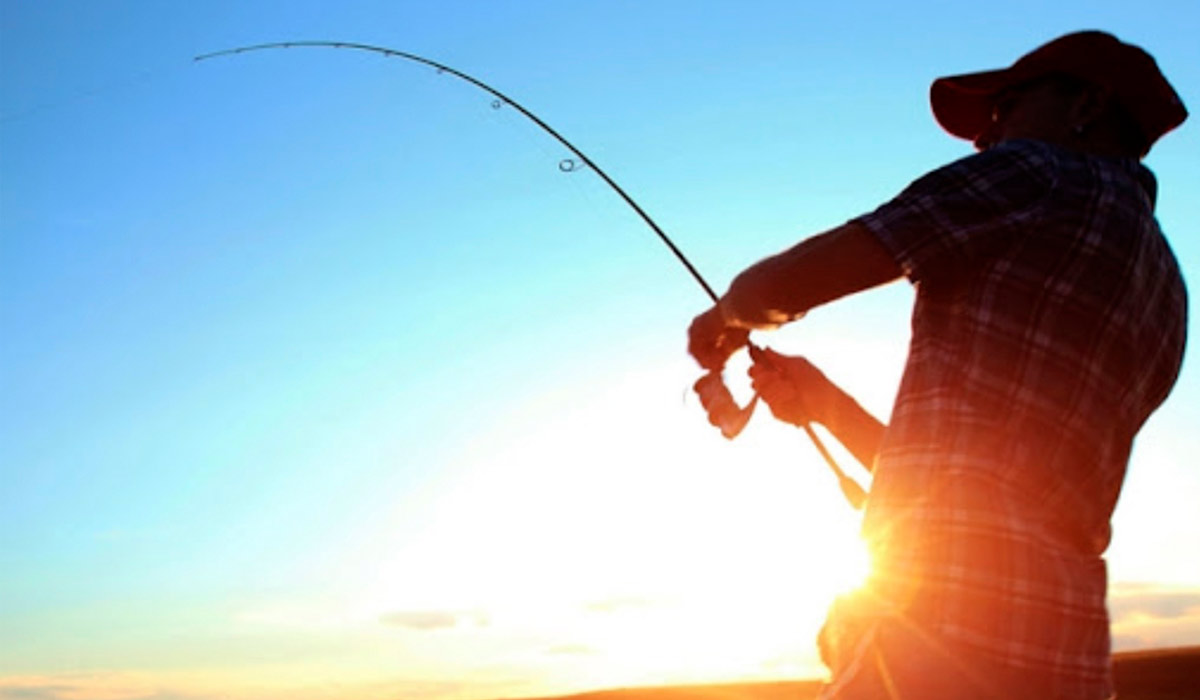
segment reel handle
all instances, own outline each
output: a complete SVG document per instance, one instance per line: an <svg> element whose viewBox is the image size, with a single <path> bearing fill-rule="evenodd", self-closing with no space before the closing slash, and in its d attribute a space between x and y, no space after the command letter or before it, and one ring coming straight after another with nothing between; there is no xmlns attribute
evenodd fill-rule
<svg viewBox="0 0 1200 700"><path fill-rule="evenodd" d="M702 407L706 410L709 422L719 428L724 437L731 440L738 436L746 426L758 402L759 398L757 393L745 407L738 406L726 384L719 370L713 370L703 376L693 384L693 389L699 397Z"/></svg>

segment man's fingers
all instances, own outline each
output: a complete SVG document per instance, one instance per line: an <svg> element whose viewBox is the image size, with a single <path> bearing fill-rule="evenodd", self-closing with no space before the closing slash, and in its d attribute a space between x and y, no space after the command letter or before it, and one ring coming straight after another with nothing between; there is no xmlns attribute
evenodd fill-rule
<svg viewBox="0 0 1200 700"><path fill-rule="evenodd" d="M720 370L729 356L748 342L749 330L727 326L718 309L715 306L694 319L688 330L689 339L688 350L701 366L710 370Z"/></svg>
<svg viewBox="0 0 1200 700"><path fill-rule="evenodd" d="M722 364L734 353L748 343L749 337L749 331L745 329L726 327L723 331L718 342L719 351L723 355L722 360Z"/></svg>
<svg viewBox="0 0 1200 700"><path fill-rule="evenodd" d="M719 354L718 345L723 324L715 315L715 307L694 318L688 330L688 350L701 366L707 369L719 369L719 364L714 365L715 359Z"/></svg>

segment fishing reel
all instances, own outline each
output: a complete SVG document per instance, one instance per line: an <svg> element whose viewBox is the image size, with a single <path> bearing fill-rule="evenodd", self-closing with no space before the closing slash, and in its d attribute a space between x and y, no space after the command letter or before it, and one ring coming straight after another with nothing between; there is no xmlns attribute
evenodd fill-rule
<svg viewBox="0 0 1200 700"><path fill-rule="evenodd" d="M693 384L693 389L699 398L702 406L707 413L709 422L720 430L724 437L731 440L738 436L746 426L760 398L756 394L746 406L738 406L725 382L721 371L715 370L704 375Z"/></svg>
<svg viewBox="0 0 1200 700"><path fill-rule="evenodd" d="M692 387L706 412L710 423L719 429L724 437L731 440L737 437L748 423L759 401L757 392L745 406L739 406L724 380L723 367L708 372L695 382ZM751 356L756 361L763 361L763 356L753 344L746 344Z"/></svg>

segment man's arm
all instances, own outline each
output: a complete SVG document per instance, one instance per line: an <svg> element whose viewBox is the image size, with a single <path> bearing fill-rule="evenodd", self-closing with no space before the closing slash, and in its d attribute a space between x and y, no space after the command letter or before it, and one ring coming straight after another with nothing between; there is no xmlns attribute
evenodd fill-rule
<svg viewBox="0 0 1200 700"><path fill-rule="evenodd" d="M829 417L823 423L869 472L873 472L874 464L887 426L861 407L854 399L836 386L838 394Z"/></svg>
<svg viewBox="0 0 1200 700"><path fill-rule="evenodd" d="M850 294L898 279L902 272L890 254L867 229L852 222L802 241L789 249L752 265L737 276L718 305L728 325L749 328L777 326L800 317L810 309Z"/></svg>
<svg viewBox="0 0 1200 700"><path fill-rule="evenodd" d="M890 254L869 231L859 224L852 222L805 240L793 247L750 266L735 278L729 289L714 307L695 318L689 331L689 352L707 369L720 369L730 354L746 343L749 329L773 328L796 319L812 308L849 294L892 281L901 276L901 270Z"/></svg>

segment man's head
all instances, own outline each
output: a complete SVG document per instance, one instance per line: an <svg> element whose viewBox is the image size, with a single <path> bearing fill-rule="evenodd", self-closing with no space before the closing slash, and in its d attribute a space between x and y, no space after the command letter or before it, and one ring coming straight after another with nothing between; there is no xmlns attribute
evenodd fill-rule
<svg viewBox="0 0 1200 700"><path fill-rule="evenodd" d="M1158 138L1184 121L1188 112L1149 54L1102 31L1085 31L1062 36L1029 53L1006 69L939 78L931 86L931 103L938 122L953 135L971 140L982 149L1013 138L1033 138L1092 152L1141 158Z"/></svg>

